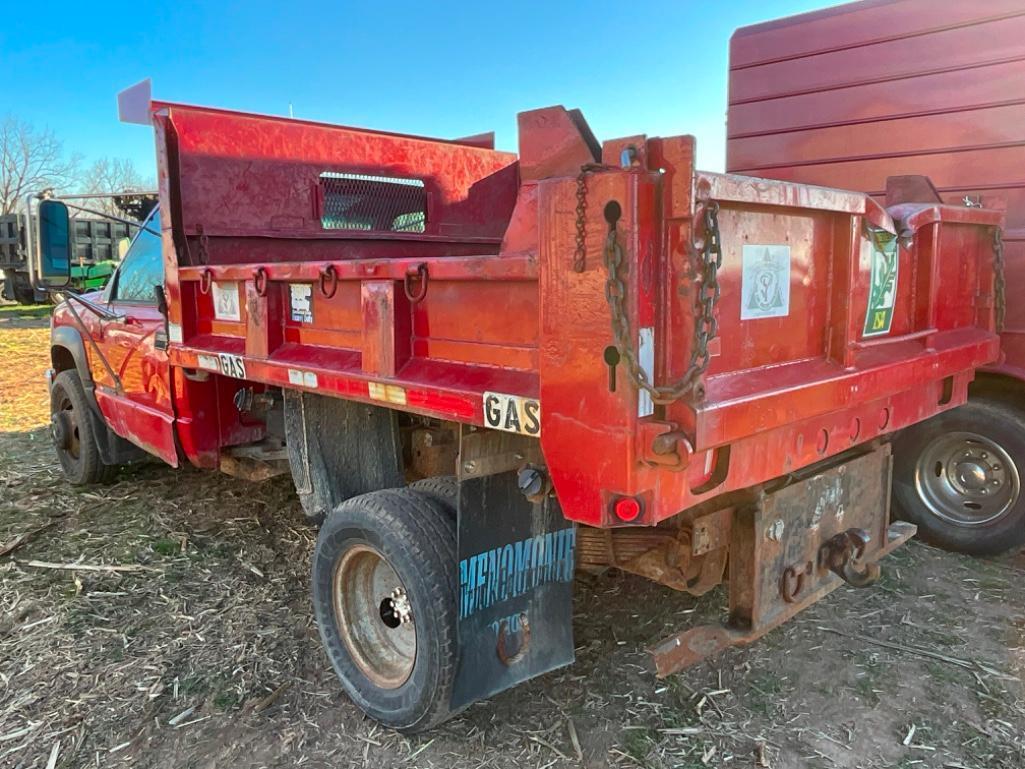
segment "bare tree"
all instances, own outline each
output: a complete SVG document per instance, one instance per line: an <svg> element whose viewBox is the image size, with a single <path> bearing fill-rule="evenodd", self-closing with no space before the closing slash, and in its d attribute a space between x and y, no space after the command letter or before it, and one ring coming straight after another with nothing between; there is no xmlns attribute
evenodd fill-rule
<svg viewBox="0 0 1025 769"><path fill-rule="evenodd" d="M13 213L24 194L49 187L60 190L72 184L77 174L79 160L78 156L65 156L62 144L49 129L37 130L31 125L11 115L0 120L0 215Z"/></svg>
<svg viewBox="0 0 1025 769"><path fill-rule="evenodd" d="M155 181L145 178L136 168L131 160L126 158L101 158L94 162L85 174L82 183L82 192L91 194L104 193L137 192L155 189ZM89 206L112 214L119 214L123 212L114 199L93 201Z"/></svg>

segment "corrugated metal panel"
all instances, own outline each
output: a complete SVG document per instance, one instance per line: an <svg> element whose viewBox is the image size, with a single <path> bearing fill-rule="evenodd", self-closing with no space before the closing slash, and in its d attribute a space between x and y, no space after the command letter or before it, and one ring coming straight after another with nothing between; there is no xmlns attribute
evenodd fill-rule
<svg viewBox="0 0 1025 769"><path fill-rule="evenodd" d="M1025 79L1025 59L984 66L839 88L739 104L731 104L729 114L729 137L734 138L821 126L838 125L957 111L1022 102Z"/></svg>
<svg viewBox="0 0 1025 769"><path fill-rule="evenodd" d="M1012 60L1022 56L1021 43L1025 33L1025 8L1022 14L950 29L789 59L730 71L730 100L735 103L848 86L868 82L902 79L912 76Z"/></svg>
<svg viewBox="0 0 1025 769"><path fill-rule="evenodd" d="M859 190L881 197L888 175L923 174L931 178L946 202L958 203L967 198L991 207L1007 207L1007 279L1012 291L1025 285L1025 2L1021 0L867 0L737 30L731 41L730 98L728 114L727 168L730 172ZM1009 302L1003 344L1009 363L1025 368L1025 303Z"/></svg>
<svg viewBox="0 0 1025 769"><path fill-rule="evenodd" d="M882 193L888 175L916 173L929 175L944 195L956 199L966 196L1007 199L1010 236L1025 237L1025 206L1020 205L1025 187L1025 4L1020 0L988 0L985 4L954 0L868 0L738 30L731 41L728 171Z"/></svg>
<svg viewBox="0 0 1025 769"><path fill-rule="evenodd" d="M1022 12L1021 0L986 0L982 3L974 3L967 0L868 0L863 2L845 4L814 12L742 28L736 32L731 43L731 64L734 69L818 53L908 37L930 32Z"/></svg>

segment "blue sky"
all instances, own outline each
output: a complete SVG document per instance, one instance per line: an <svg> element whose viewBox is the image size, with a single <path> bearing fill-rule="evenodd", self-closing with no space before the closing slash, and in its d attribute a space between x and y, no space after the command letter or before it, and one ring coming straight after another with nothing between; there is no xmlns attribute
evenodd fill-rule
<svg viewBox="0 0 1025 769"><path fill-rule="evenodd" d="M6 4L0 29L0 111L55 130L69 151L81 152L88 163L101 156L130 158L147 176L154 172L152 132L116 121L116 92L146 77L152 77L155 98L285 115L291 102L296 117L448 138L495 130L500 149L516 148L515 113L557 103L581 108L599 139L642 133L650 135L696 134L700 167L722 170L728 39L736 27L828 6L830 0L766 0L561 3L556 1L507 3L391 2L176 2L88 3L51 0L41 5L23 2Z"/></svg>

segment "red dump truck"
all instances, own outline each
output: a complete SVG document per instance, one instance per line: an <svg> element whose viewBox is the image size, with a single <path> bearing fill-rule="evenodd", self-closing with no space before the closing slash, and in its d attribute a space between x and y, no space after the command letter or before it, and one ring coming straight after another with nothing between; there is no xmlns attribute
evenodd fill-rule
<svg viewBox="0 0 1025 769"><path fill-rule="evenodd" d="M1021 480L1025 472L1025 307L1012 300L1025 285L1025 5L1019 0L988 0L984 3L926 0L868 0L740 29L731 38L727 170L748 175L863 190L886 205L913 202L1006 210L1006 228L1000 241L1009 303L997 308L1002 344L1001 359L983 370L971 386L969 404L903 432L895 442L894 503L900 516L918 525L921 536L949 549L978 554L996 553L1025 545L1025 503Z"/></svg>
<svg viewBox="0 0 1025 769"><path fill-rule="evenodd" d="M324 646L347 693L371 717L406 732L427 729L474 701L573 660L571 588L575 569L617 567L697 595L729 581L729 623L689 628L652 648L658 674L665 675L731 645L749 643L844 583L866 587L879 576L879 559L913 534L914 525L889 522L892 434L964 403L976 369L997 358L993 234L1001 224L1000 212L955 206L909 205L889 212L863 193L695 171L693 138L632 136L598 143L579 112L554 106L519 115L519 155L495 151L489 135L449 141L153 101L145 84L121 95L122 118L154 126L161 201L104 292L68 299L53 313L52 434L61 463L73 484L103 481L113 466L146 454L256 479L290 471L305 512L321 526L313 559L313 605ZM67 211L58 200L43 200L38 275L51 286L66 281Z"/></svg>

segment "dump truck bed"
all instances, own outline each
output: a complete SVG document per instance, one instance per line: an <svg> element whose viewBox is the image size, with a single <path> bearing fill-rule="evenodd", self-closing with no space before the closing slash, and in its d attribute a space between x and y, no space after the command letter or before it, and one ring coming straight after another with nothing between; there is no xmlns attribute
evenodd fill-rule
<svg viewBox="0 0 1025 769"><path fill-rule="evenodd" d="M593 525L614 525L609 501L624 495L642 500L639 523L653 524L708 499L795 471L962 402L974 368L993 359L991 236L1000 214L933 207L897 222L866 194L694 171L691 137L616 139L599 148L579 115L559 107L522 114L520 157L471 143L449 142L158 102L156 109L162 199L171 212L164 225L172 365L383 405L412 413L539 437L567 518ZM697 295L711 279L715 319L703 358L707 367L687 391L665 401L638 383L638 370L658 386L690 376L700 308ZM889 258L897 278L882 305L870 307L879 263ZM696 244L711 236L721 242L721 265L710 276ZM625 334L615 338L609 296L621 291ZM608 265L610 229L623 259L617 287ZM635 361L609 364L609 350L626 345ZM875 330L865 324L880 306L884 311ZM915 236L896 244L900 225Z"/></svg>

